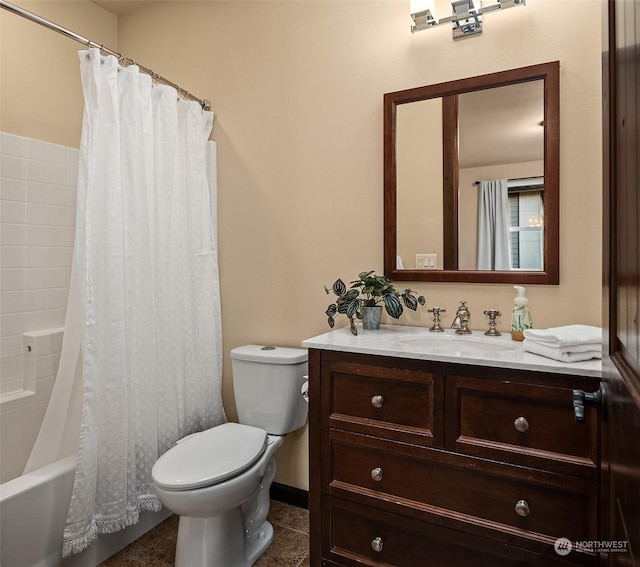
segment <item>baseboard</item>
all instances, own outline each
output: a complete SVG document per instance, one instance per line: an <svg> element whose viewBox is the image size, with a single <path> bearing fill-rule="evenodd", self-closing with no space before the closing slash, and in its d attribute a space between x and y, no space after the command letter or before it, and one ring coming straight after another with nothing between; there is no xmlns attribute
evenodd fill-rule
<svg viewBox="0 0 640 567"><path fill-rule="evenodd" d="M308 509L308 491L274 482L271 486L270 491L270 495L271 499L298 507Z"/></svg>

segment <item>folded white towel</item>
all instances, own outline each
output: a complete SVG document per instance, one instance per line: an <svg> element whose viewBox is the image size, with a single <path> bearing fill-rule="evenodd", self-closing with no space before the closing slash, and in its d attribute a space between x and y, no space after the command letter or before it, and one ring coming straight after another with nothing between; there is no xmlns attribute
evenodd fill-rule
<svg viewBox="0 0 640 567"><path fill-rule="evenodd" d="M530 339L539 343L554 347L564 347L582 345L601 344L602 338L602 329L598 327L583 325L568 325L566 326L544 329L528 329L523 332L525 338Z"/></svg>
<svg viewBox="0 0 640 567"><path fill-rule="evenodd" d="M602 350L600 344L580 345L573 347L562 347L548 346L542 343L534 341L526 338L523 343L523 349L528 352L563 362L575 362L593 359L602 359Z"/></svg>

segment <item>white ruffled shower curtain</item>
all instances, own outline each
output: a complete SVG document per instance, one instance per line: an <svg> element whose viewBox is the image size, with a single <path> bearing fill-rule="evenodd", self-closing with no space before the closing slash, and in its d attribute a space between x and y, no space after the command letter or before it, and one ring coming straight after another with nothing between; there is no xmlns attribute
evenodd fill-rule
<svg viewBox="0 0 640 567"><path fill-rule="evenodd" d="M75 259L83 313L83 344L84 394L77 470L64 538L63 556L83 550L100 533L113 532L137 522L141 511L161 509L152 485L151 468L157 458L182 436L225 421L221 397L221 327L217 254L210 213L210 200L205 169L205 146L213 124L213 113L203 111L198 103L179 100L174 88L152 84L151 78L134 67L121 68L115 58L102 56L96 48L79 52L85 107L80 156Z"/></svg>
<svg viewBox="0 0 640 567"><path fill-rule="evenodd" d="M508 183L506 179L481 181L478 190L478 249L477 270L511 270L511 257L509 233L508 194Z"/></svg>

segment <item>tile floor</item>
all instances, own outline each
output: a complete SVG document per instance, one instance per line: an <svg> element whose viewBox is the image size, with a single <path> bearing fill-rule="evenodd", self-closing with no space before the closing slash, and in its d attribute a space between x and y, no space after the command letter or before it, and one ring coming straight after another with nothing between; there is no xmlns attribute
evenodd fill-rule
<svg viewBox="0 0 640 567"><path fill-rule="evenodd" d="M253 567L309 567L309 547L308 510L281 503L273 500L268 518L274 528L274 541ZM174 563L178 518L175 514L163 522L115 555L101 563L99 567L173 567Z"/></svg>

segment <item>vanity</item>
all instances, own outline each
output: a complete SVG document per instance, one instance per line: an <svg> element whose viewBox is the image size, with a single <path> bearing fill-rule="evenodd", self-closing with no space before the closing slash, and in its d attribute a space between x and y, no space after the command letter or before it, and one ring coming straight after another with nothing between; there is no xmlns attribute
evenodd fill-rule
<svg viewBox="0 0 640 567"><path fill-rule="evenodd" d="M464 338L449 331L431 334L427 328L384 324L379 331L360 331L356 337L345 327L302 342L309 350L310 517L311 563L312 567L393 566L403 567L475 565L489 567L599 565L600 558L592 552L575 550L575 543L600 539L600 410L585 406L582 423L577 420L572 391L596 392L601 379L600 361L565 364L524 352L508 335L486 338L480 330ZM571 551L556 543L562 537L574 544Z"/></svg>

